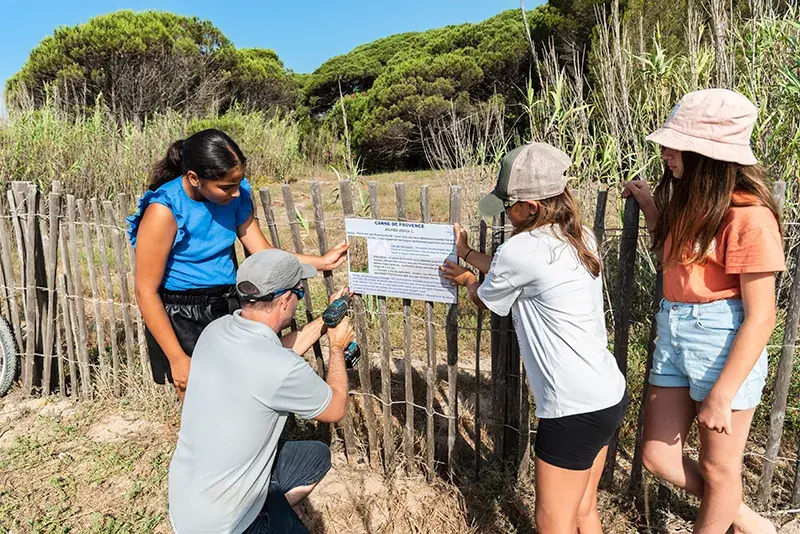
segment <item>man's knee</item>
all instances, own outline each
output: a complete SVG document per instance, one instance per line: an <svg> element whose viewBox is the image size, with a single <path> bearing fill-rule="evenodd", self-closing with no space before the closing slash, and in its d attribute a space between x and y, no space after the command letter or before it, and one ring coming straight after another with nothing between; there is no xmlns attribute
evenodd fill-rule
<svg viewBox="0 0 800 534"><path fill-rule="evenodd" d="M308 456L310 465L308 467L313 467L314 471L319 474L318 479L314 482L317 482L325 476L332 467L330 448L324 443L317 441L309 442L310 449Z"/></svg>

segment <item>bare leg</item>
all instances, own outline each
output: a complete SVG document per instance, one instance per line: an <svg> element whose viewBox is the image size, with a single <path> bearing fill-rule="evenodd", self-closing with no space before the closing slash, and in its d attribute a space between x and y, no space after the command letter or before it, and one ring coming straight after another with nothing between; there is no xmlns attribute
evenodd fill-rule
<svg viewBox="0 0 800 534"><path fill-rule="evenodd" d="M689 397L688 388L664 388L651 385L648 394L645 415L643 450L643 463L647 470L662 479L702 499L705 491L705 484L699 463L683 455L683 448L690 428L696 414L696 403ZM768 520L759 515L742 502L732 523L735 531L741 533L774 533L775 529ZM726 532L727 527L721 531Z"/></svg>
<svg viewBox="0 0 800 534"><path fill-rule="evenodd" d="M535 466L536 510L535 511L537 530L540 534L575 534L578 527L578 515L580 504L590 478L591 470L577 471L556 467L536 458Z"/></svg>
<svg viewBox="0 0 800 534"><path fill-rule="evenodd" d="M701 444L700 449L699 467L705 484L703 498L695 526L695 533L724 533L740 513L742 502L742 458L755 409L742 411L734 411L732 417L732 434L717 433L700 425L699 430ZM774 531L772 524L753 523L754 531L766 532Z"/></svg>
<svg viewBox="0 0 800 534"><path fill-rule="evenodd" d="M295 506L308 496L313 490L317 486L318 482L311 485L305 486L301 486L293 488L291 490L284 494L285 497L291 507Z"/></svg>
<svg viewBox="0 0 800 534"><path fill-rule="evenodd" d="M578 530L579 534L602 534L602 526L598 512L597 505L597 495L599 482L602 474L608 449L607 445L598 454L591 469L589 480L579 507L578 518Z"/></svg>

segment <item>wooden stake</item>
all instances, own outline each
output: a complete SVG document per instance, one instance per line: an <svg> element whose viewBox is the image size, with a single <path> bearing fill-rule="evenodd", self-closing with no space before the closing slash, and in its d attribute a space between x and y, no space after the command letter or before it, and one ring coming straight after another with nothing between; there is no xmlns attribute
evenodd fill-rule
<svg viewBox="0 0 800 534"><path fill-rule="evenodd" d="M412 328L411 299L403 299L404 341L405 375L404 379L406 412L406 418L404 442L406 461L406 469L409 474L416 472L415 440L414 417L415 419L414 408L413 375L413 362L411 346L412 340ZM395 183L397 210L397 219L401 221L407 221L406 196L405 183Z"/></svg>

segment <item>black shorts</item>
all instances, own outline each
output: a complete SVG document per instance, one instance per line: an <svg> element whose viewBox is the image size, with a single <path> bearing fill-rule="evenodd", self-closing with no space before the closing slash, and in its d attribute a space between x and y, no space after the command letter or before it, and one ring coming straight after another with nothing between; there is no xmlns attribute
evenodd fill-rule
<svg viewBox="0 0 800 534"><path fill-rule="evenodd" d="M204 328L216 319L229 314L240 307L233 286L218 286L218 287L180 291L159 290L159 293L173 329L184 352L191 357L197 341ZM170 365L166 355L147 328L145 334L153 378L157 384L173 383Z"/></svg>
<svg viewBox="0 0 800 534"><path fill-rule="evenodd" d="M598 411L550 419L540 419L538 423L535 447L535 456L550 465L571 470L586 470L591 468L599 452L609 444L621 424L628 405L628 395L627 390L621 401L614 406Z"/></svg>

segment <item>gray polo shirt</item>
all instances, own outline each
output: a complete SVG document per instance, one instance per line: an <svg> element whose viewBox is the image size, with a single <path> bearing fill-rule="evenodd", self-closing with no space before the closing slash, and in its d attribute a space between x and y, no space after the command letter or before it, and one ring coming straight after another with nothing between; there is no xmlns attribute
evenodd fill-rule
<svg viewBox="0 0 800 534"><path fill-rule="evenodd" d="M307 419L318 417L330 403L332 391L303 358L282 346L275 332L265 325L242 318L240 311L212 322L201 334L192 357L189 385L186 393L177 445L169 468L169 511L173 529L179 534L210 533L241 533L255 520L265 501L278 442L288 414L293 413Z"/></svg>

